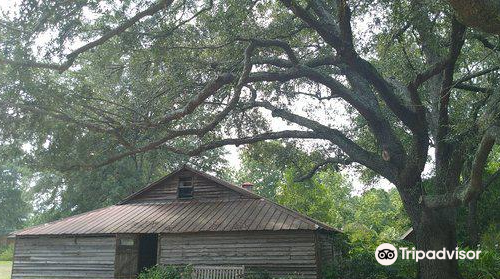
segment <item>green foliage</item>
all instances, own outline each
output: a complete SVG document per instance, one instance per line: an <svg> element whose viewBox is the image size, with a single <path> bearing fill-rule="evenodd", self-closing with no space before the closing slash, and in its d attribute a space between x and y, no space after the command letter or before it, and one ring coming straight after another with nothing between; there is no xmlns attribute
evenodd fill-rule
<svg viewBox="0 0 500 279"><path fill-rule="evenodd" d="M317 219L336 227L342 227L347 221L353 210L352 205L349 203L351 187L340 174L331 170L325 170L318 173L311 179L301 182L295 182L298 173L292 169L288 169L284 174L284 181L277 184L278 192L276 196L276 201L281 204L294 209L313 218Z"/></svg>
<svg viewBox="0 0 500 279"><path fill-rule="evenodd" d="M167 174L184 163L189 161L200 169L218 172L225 166L226 162L220 159L219 151L208 155L202 160L188 160L188 158L165 152L154 152L146 154L138 155L97 169L87 170L76 170L71 172L51 171L39 172L32 179L28 194L33 200L35 210L27 225L33 225L46 222L80 213L89 211L97 208L114 204L131 194Z"/></svg>
<svg viewBox="0 0 500 279"><path fill-rule="evenodd" d="M478 198L476 218L478 232L481 239L481 244L486 245L491 248L496 244L500 243L500 216L500 212L497 207L500 203L500 179L497 179L491 183ZM469 237L468 226L469 211L467 207L461 207L458 211L458 216L457 220L458 226L457 233L459 242L463 244L466 243ZM500 167L500 151L494 151L492 161L486 170L485 181Z"/></svg>
<svg viewBox="0 0 500 279"><path fill-rule="evenodd" d="M180 267L176 266L164 266L158 265L151 268L145 270L140 273L137 279L191 279L193 270L191 266Z"/></svg>
<svg viewBox="0 0 500 279"><path fill-rule="evenodd" d="M349 233L354 241L370 241L398 239L411 225L409 220L404 210L402 202L396 189L392 189L388 191L377 189L372 189L364 192L362 195L353 197L353 207L356 209L351 223L345 227L345 231Z"/></svg>
<svg viewBox="0 0 500 279"><path fill-rule="evenodd" d="M12 261L13 259L14 249L14 245L9 245L5 247L0 247L0 261Z"/></svg>
<svg viewBox="0 0 500 279"><path fill-rule="evenodd" d="M287 156L287 149L281 142L275 141L258 143L244 148L240 156L241 162L242 162L240 170L236 173L236 180L240 183L248 181L255 184L254 189L255 192L265 197L273 199L276 195L277 182L283 180L283 168L286 168L286 160L281 159Z"/></svg>
<svg viewBox="0 0 500 279"><path fill-rule="evenodd" d="M373 251L370 251L365 248L361 248L349 254L346 258L342 259L338 262L332 264L323 270L323 278L328 279L355 278L378 279L407 279L416 277L416 263L412 261L396 261L392 266L383 266L376 262Z"/></svg>
<svg viewBox="0 0 500 279"><path fill-rule="evenodd" d="M405 261L399 260L390 266L383 266L378 263L374 256L374 252L377 246L383 242L397 243L397 245L411 247L412 243L402 243L393 239L379 240L374 242L357 240L352 239L349 234L344 234L336 237L334 240L334 246L341 252L342 256L338 257L331 263L323 267L322 272L322 278L327 279L357 278L378 279L407 279L416 277L417 266L414 261Z"/></svg>
<svg viewBox="0 0 500 279"><path fill-rule="evenodd" d="M500 223L496 223L492 222L484 233L482 233L480 242L482 247L488 249L494 249L498 250L499 249L500 239Z"/></svg>
<svg viewBox="0 0 500 279"><path fill-rule="evenodd" d="M22 153L16 148L11 148L4 146L0 146L0 235L4 235L13 231L21 227L27 218L30 208L27 202L25 185L26 181L24 178L25 174L30 172L24 168L23 168L18 165L19 157Z"/></svg>
<svg viewBox="0 0 500 279"><path fill-rule="evenodd" d="M256 144L245 148L241 155L242 166L237 175L238 182L250 181L255 184L254 188L256 192L277 202L309 216L339 228L343 227L347 218L353 214L353 208L349 202L351 198L351 185L341 174L336 171L335 166L326 166L309 179L298 181L296 180L305 174L319 162L323 160L323 155L318 152L306 153L299 144L292 142L270 141Z"/></svg>
<svg viewBox="0 0 500 279"><path fill-rule="evenodd" d="M498 241L496 247L491 248L479 247L481 251L480 255L478 260L459 260L459 268L462 276L466 279L495 279L500 278L500 250L498 247Z"/></svg>
<svg viewBox="0 0 500 279"><path fill-rule="evenodd" d="M245 276L246 279L273 279L273 278L270 273L264 270L253 270L255 271L247 272L247 274Z"/></svg>
<svg viewBox="0 0 500 279"><path fill-rule="evenodd" d="M416 263L408 261L397 261L393 266L385 267L377 263L373 254L378 244L386 242L393 243L398 241L399 237L411 226L403 207L402 202L396 189L387 190L373 189L363 192L360 196L352 195L352 187L341 174L332 168L325 168L316 173L312 177L301 182L296 181L317 159L317 154L308 154L292 143L266 142L245 149L242 156L242 173L250 173L245 179L257 180L256 187L262 182L268 183L267 187L275 191L274 199L279 203L338 228L344 229L345 234L340 235L334 240L336 249L343 251L343 257L323 269L323 278L367 278L371 279L394 278L400 279L407 278L414 278L416 274Z"/></svg>

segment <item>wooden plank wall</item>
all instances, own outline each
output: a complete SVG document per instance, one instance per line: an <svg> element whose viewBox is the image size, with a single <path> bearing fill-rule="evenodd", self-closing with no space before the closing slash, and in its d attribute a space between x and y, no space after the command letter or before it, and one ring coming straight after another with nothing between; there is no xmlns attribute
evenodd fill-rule
<svg viewBox="0 0 500 279"><path fill-rule="evenodd" d="M231 265L235 266L244 265L246 271L265 270L277 277L285 277L291 275L296 275L300 278L316 278L317 274L315 239L313 231L293 231L285 232L281 231L269 232L234 232L175 234L162 234L160 240L160 256L159 263L165 265L182 265L186 264L201 265Z"/></svg>
<svg viewBox="0 0 500 279"><path fill-rule="evenodd" d="M341 252L335 247L334 240L334 234L327 232L316 232L318 245L317 245L319 272L322 273L323 269L327 268L332 265L338 264L339 257L341 256Z"/></svg>
<svg viewBox="0 0 500 279"><path fill-rule="evenodd" d="M202 176L196 175L188 171L180 173L146 191L133 199L128 203L147 202L172 201L177 199L177 189L179 176L193 176L193 180L194 190L193 199L202 201L213 200L235 200L243 197L241 194L216 183Z"/></svg>
<svg viewBox="0 0 500 279"><path fill-rule="evenodd" d="M41 279L45 278L58 279L77 278L110 279L114 278L115 237L42 237L17 238L15 245L15 252L12 275L12 279Z"/></svg>

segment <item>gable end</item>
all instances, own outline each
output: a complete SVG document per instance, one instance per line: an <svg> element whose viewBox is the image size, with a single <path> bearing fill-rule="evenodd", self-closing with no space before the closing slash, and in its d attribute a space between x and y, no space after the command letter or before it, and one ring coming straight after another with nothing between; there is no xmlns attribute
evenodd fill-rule
<svg viewBox="0 0 500 279"><path fill-rule="evenodd" d="M223 200L232 200L254 198L260 198L260 197L246 190L186 166L153 183L128 197L118 204L144 203L166 202L192 200L200 201ZM182 188L183 182L179 180L185 180L192 177L192 196L188 193L189 189L184 188L179 191L179 184Z"/></svg>

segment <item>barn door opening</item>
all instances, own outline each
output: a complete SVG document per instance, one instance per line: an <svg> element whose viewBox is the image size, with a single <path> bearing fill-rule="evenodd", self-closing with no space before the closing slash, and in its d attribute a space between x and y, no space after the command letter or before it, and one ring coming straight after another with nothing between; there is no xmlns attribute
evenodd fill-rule
<svg viewBox="0 0 500 279"><path fill-rule="evenodd" d="M158 244L158 234L145 234L139 236L139 252L138 271L140 272L145 269L153 267L157 264Z"/></svg>
<svg viewBox="0 0 500 279"><path fill-rule="evenodd" d="M138 266L138 262L139 240L137 235L125 234L120 234L116 236L115 269L115 279L135 279L138 272L137 268Z"/></svg>

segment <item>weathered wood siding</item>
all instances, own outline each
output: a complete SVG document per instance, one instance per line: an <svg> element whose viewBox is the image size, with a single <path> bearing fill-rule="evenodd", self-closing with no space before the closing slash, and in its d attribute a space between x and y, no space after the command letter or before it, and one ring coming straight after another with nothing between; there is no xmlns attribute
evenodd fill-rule
<svg viewBox="0 0 500 279"><path fill-rule="evenodd" d="M115 243L115 237L41 237L17 238L15 245L15 252L12 275L12 279L41 279L45 278L58 279L76 278L111 279L114 277Z"/></svg>
<svg viewBox="0 0 500 279"><path fill-rule="evenodd" d="M338 263L339 257L341 256L341 252L335 247L334 238L334 234L327 232L316 232L318 261L319 271L320 275L324 270L326 268L328 268Z"/></svg>
<svg viewBox="0 0 500 279"><path fill-rule="evenodd" d="M290 275L300 275L300 278L316 278L317 274L315 240L314 231L274 232L233 232L211 233L171 234L162 234L160 240L160 254L159 263L165 265L181 265L185 264L202 265L244 265L246 271L265 270L275 276L284 277Z"/></svg>
<svg viewBox="0 0 500 279"><path fill-rule="evenodd" d="M172 201L177 199L178 178L182 176L193 176L193 184L194 188L193 199L202 201L211 200L232 200L242 198L242 194L229 189L206 178L192 173L188 171L184 171L157 185L139 195L128 203L155 202Z"/></svg>

